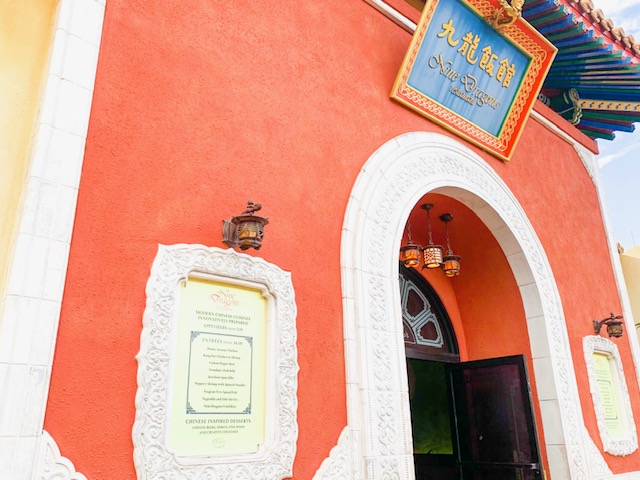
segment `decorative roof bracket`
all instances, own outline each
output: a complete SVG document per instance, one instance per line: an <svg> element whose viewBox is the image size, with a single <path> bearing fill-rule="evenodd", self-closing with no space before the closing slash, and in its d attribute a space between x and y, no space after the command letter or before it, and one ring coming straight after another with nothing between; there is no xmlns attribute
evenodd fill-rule
<svg viewBox="0 0 640 480"><path fill-rule="evenodd" d="M579 124L582 118L582 108L580 104L580 98L576 89L572 88L550 98L549 106L573 125Z"/></svg>
<svg viewBox="0 0 640 480"><path fill-rule="evenodd" d="M525 0L512 0L509 2L506 0L499 0L501 7L494 12L493 16L488 17L488 21L494 29L499 30L512 24L519 18L521 17L523 5Z"/></svg>

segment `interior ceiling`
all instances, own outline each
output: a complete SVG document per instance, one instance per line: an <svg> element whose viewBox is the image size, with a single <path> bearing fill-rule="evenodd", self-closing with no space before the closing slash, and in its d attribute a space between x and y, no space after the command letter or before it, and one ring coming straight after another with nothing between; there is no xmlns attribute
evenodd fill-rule
<svg viewBox="0 0 640 480"><path fill-rule="evenodd" d="M633 122L640 121L640 44L618 27L588 0L526 0L523 9L523 17L559 49L543 87L540 99L591 138L614 139L616 131L632 132L634 128Z"/></svg>

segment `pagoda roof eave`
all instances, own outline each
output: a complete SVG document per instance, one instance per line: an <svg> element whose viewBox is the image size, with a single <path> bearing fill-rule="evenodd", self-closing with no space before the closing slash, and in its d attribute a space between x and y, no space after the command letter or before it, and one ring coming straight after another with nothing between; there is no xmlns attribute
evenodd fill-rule
<svg viewBox="0 0 640 480"><path fill-rule="evenodd" d="M640 104L640 45L620 27L616 27L611 19L606 18L602 10L595 8L591 0L526 0L523 10L523 17L558 48L558 53L544 84L540 99L590 137L612 139L617 131L628 131L633 129L632 123L639 120L636 107ZM616 114L614 122L608 114Z"/></svg>

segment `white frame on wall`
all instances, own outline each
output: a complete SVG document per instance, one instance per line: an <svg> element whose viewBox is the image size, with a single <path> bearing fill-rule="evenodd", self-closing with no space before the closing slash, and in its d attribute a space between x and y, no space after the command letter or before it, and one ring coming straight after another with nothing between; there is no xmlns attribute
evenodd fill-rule
<svg viewBox="0 0 640 480"><path fill-rule="evenodd" d="M146 290L147 304L144 312L140 351L136 358L138 362L138 390L136 396L136 415L133 430L134 460L138 480L159 478L240 478L248 480L278 480L292 476L298 431L297 418L297 386L296 307L293 287L290 274L261 259L233 251L199 245L160 246L152 267ZM267 311L265 441L257 453L240 455L177 457L169 450L167 442L171 392L170 383L174 342L173 336L177 319L177 292L179 283L191 277L227 281L231 284L259 288L267 300Z"/></svg>
<svg viewBox="0 0 640 480"><path fill-rule="evenodd" d="M629 455L638 449L637 433L623 368L618 348L616 344L609 340L600 336L588 336L583 339L584 355L598 428L604 451L617 456ZM609 432L606 425L604 408L597 382L597 376L593 359L594 353L600 353L606 355L613 366L614 377L614 386L622 409L619 413L623 415L627 428L624 436L615 439Z"/></svg>

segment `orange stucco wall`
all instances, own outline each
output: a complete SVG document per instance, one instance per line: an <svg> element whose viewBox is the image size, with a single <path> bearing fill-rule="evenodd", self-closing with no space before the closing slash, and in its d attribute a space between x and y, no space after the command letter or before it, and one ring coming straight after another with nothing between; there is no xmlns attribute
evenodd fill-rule
<svg viewBox="0 0 640 480"><path fill-rule="evenodd" d="M158 243L199 243L221 247L221 221L241 212L249 198L264 204L263 213L270 218L264 245L257 255L292 272L298 309L299 389L299 434L294 478L309 480L334 445L346 421L339 250L342 224L349 193L362 164L383 142L408 131L449 133L387 98L411 36L363 2L226 2L224 8L207 0L186 3L113 0L108 1L95 90L45 426L80 472L92 479L135 479L131 440L138 351L146 283ZM592 438L599 443L581 349L581 338L591 333L590 320L619 307L593 184L572 147L531 119L511 162L504 163L477 151L502 176L525 209L550 258L563 301L585 417ZM455 243L465 257L464 270L451 291L439 279L442 298L464 328L468 358L494 354L484 339L496 338L501 320L523 321L522 307L505 263L495 251L490 269L482 267L477 239L456 236ZM637 418L640 400L625 338L618 340ZM640 469L639 453L622 459L606 456L614 471ZM460 222L477 228L482 242L491 242L468 211ZM526 348L526 336L519 332L514 349ZM479 281L486 302L475 301ZM576 256L576 245L591 255ZM492 328L483 330L481 320Z"/></svg>

